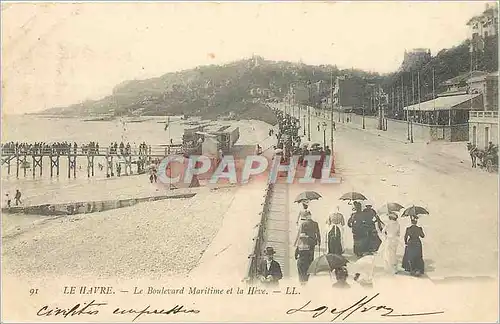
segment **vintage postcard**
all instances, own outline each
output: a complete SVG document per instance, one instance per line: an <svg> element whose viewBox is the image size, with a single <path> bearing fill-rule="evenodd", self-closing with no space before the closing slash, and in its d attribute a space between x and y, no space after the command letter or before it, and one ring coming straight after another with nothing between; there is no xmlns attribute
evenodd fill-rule
<svg viewBox="0 0 500 324"><path fill-rule="evenodd" d="M2 322L402 322L497 322L498 315L498 2L401 1L373 2L12 2L1 3L1 100Z"/></svg>

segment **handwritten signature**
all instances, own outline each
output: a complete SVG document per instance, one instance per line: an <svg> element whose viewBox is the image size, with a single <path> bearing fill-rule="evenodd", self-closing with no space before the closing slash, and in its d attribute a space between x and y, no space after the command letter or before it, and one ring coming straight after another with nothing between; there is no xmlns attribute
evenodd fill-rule
<svg viewBox="0 0 500 324"><path fill-rule="evenodd" d="M306 308L312 303L309 301L304 305L302 307L289 309L285 314L290 315L297 313L313 313L312 318L317 318L329 311L329 314L336 315L331 321L335 321L338 319L345 320L358 311L362 313L373 311L378 311L383 313L379 316L390 317L407 317L431 315L444 313L444 311L417 313L394 314L394 309L386 305L371 306L368 304L380 295L377 293L370 298L366 296L357 301L347 308L344 309L330 308L325 305L314 308Z"/></svg>
<svg viewBox="0 0 500 324"><path fill-rule="evenodd" d="M65 318L69 316L90 315L98 315L100 306L107 306L107 303L99 303L94 300L90 302L81 304L79 303L69 308L64 309L57 307L51 308L47 305L39 309L36 316L61 316ZM166 315L182 313L187 314L197 314L201 311L194 309L188 309L181 305L177 305L171 308L163 309L154 309L149 305L141 309L132 309L134 308L126 309L117 308L111 313L115 315L136 315L132 321L136 320L143 315Z"/></svg>

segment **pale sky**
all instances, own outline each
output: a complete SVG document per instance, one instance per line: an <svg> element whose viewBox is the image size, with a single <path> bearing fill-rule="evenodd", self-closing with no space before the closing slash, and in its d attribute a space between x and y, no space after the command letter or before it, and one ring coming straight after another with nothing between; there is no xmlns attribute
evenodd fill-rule
<svg viewBox="0 0 500 324"><path fill-rule="evenodd" d="M87 99L98 99L109 94L115 85L126 80L159 76L165 73L207 64L219 64L250 57L253 53L268 59L294 61L302 60L305 64L335 64L340 68L356 68L384 73L395 71L402 62L404 50L423 47L431 49L433 55L442 49L457 45L467 38L467 20L485 9L485 1L468 2L358 2L268 3L264 2L236 3L57 3L2 3L2 112L7 113L21 113L77 103Z"/></svg>

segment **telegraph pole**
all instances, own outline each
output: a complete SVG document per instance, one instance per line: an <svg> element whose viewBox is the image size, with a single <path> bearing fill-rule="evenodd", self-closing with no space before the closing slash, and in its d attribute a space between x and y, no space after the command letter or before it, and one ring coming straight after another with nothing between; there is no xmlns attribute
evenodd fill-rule
<svg viewBox="0 0 500 324"><path fill-rule="evenodd" d="M333 72L331 72L331 103L330 122L330 149L333 153L333 145L334 127L334 119L333 92Z"/></svg>
<svg viewBox="0 0 500 324"><path fill-rule="evenodd" d="M311 141L311 117L310 113L311 97L311 84L310 80L308 85L309 93L309 99L307 108L308 118L308 141Z"/></svg>
<svg viewBox="0 0 500 324"><path fill-rule="evenodd" d="M410 140L410 136L409 111L407 106L406 112L407 128L407 140ZM404 79L404 72L403 70L402 77L402 104L403 112L405 107L404 105L405 97L405 96Z"/></svg>

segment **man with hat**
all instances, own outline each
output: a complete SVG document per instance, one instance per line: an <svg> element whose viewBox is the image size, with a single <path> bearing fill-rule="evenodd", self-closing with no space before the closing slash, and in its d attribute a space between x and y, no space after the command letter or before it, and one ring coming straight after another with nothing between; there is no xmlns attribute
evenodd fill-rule
<svg viewBox="0 0 500 324"><path fill-rule="evenodd" d="M283 277L280 265L277 261L274 260L274 256L275 252L273 247L266 247L264 253L266 258L260 265L258 269L258 277L263 284L267 286L275 286L279 285L279 280Z"/></svg>

